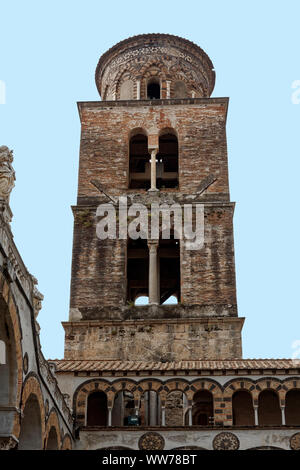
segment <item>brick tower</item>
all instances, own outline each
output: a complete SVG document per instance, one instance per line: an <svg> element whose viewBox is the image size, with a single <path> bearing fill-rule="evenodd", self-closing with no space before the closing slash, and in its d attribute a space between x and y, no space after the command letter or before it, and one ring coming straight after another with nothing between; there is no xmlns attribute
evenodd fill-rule
<svg viewBox="0 0 300 470"><path fill-rule="evenodd" d="M150 34L130 38L114 46L100 58L96 71L96 84L103 101L78 103L81 125L81 138L77 205L73 207L75 221L74 232L70 311L69 322L64 323L66 335L65 346L65 359L147 360L170 361L201 359L228 359L241 357L241 329L243 321L237 314L232 218L235 204L230 202L228 179L226 133L227 98L209 98L215 83L215 73L210 59L201 48L187 40L166 34ZM204 245L202 249L189 251L182 240L131 240L127 239L99 240L96 233L96 211L99 204L111 201L107 196L116 200L119 196L127 196L128 204L141 203L147 206L154 202L172 204L200 204L204 206L205 220ZM139 296L149 297L149 305L134 305ZM175 305L163 304L171 296L179 302Z"/></svg>
<svg viewBox="0 0 300 470"><path fill-rule="evenodd" d="M148 34L127 39L114 46L100 58L96 71L96 84L103 101L79 103L81 138L77 205L73 207L74 227L71 291L69 321L63 323L65 331L65 358L54 361L58 383L66 396L71 399L78 449L239 449L300 448L300 433L295 433L300 421L300 365L294 360L242 359L241 332L244 319L237 313L233 232L234 203L230 202L228 179L226 134L227 98L210 98L215 80L213 65L202 49L185 39L165 34ZM202 214L203 241L197 249L188 249L188 240L180 237L175 215L171 218L170 237L160 227L156 237L143 226L142 238L131 237L119 227L125 215L119 199L126 200L125 222L133 224L131 210L138 205L146 210L145 220L152 223L154 216L146 211L153 205L184 208L189 205ZM103 205L113 213L118 227L107 240L99 235L99 227L104 219ZM141 306L141 298L148 298L148 303Z"/></svg>

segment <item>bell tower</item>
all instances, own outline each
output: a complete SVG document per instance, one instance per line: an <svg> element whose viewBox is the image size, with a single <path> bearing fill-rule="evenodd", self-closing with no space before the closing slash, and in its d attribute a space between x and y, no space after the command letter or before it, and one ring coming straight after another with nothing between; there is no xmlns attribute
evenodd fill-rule
<svg viewBox="0 0 300 470"><path fill-rule="evenodd" d="M69 321L63 323L65 331L65 359L83 360L170 361L242 358L241 331L244 319L237 316L233 229L234 204L230 200L228 178L226 133L227 98L210 98L215 82L215 74L212 62L202 49L188 40L166 34L146 34L127 39L115 45L100 58L95 75L96 85L102 100L95 102L78 102L81 125L81 137L77 205L72 207L74 215L74 230ZM145 237L135 239L117 236L110 239L100 239L97 230L99 205L108 204L116 208L116 222L121 221L120 207L117 203L120 197L125 198L128 209L137 203L149 208L152 204L184 207L188 205L203 208L204 238L200 249L188 250L185 241L176 236L173 223L169 238L160 236L156 239ZM150 299L146 305L138 304L141 297ZM172 298L175 304L166 303Z"/></svg>

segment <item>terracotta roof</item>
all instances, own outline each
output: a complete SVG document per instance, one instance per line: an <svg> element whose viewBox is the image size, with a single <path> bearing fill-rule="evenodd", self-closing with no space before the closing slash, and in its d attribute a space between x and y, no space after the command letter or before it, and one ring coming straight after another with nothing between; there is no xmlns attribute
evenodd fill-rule
<svg viewBox="0 0 300 470"><path fill-rule="evenodd" d="M300 359L247 359L225 360L208 360L190 361L168 362L125 361L120 361L114 360L110 361L92 360L61 360L55 359L50 361L55 363L57 367L57 372L78 371L143 371L150 370L155 371L178 370L211 370L242 369L293 369L300 368Z"/></svg>

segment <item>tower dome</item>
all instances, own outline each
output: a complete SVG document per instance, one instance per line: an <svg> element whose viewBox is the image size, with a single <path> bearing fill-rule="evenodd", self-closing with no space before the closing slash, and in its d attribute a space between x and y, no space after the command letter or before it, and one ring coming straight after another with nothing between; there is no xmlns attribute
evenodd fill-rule
<svg viewBox="0 0 300 470"><path fill-rule="evenodd" d="M213 90L215 82L215 74L212 62L206 53L198 45L180 37L167 34L143 34L126 39L118 43L101 56L96 69L95 79L98 91L103 100L159 99L209 97Z"/></svg>

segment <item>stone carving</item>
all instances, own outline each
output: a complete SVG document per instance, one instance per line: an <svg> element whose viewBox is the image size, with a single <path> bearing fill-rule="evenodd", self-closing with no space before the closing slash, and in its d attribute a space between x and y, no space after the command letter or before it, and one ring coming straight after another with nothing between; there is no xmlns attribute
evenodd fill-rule
<svg viewBox="0 0 300 470"><path fill-rule="evenodd" d="M213 441L213 449L216 450L237 450L239 447L239 440L235 434L228 432L222 432L215 436L215 437Z"/></svg>
<svg viewBox="0 0 300 470"><path fill-rule="evenodd" d="M40 293L36 286L38 283L37 279L33 276L32 275L33 285L34 283L33 294L33 304L35 319L37 319L38 314L42 307L42 302L44 298L43 294Z"/></svg>
<svg viewBox="0 0 300 470"><path fill-rule="evenodd" d="M153 432L150 432L146 433L140 437L138 445L140 450L163 450L165 444L164 439L159 433Z"/></svg>
<svg viewBox="0 0 300 470"><path fill-rule="evenodd" d="M13 151L8 149L10 148L1 145L0 150L0 199L4 200L4 201L8 202L11 191L14 186L15 176L15 172L11 164L13 160Z"/></svg>
<svg viewBox="0 0 300 470"><path fill-rule="evenodd" d="M290 438L290 446L292 450L300 450L300 432L299 432L295 434Z"/></svg>

